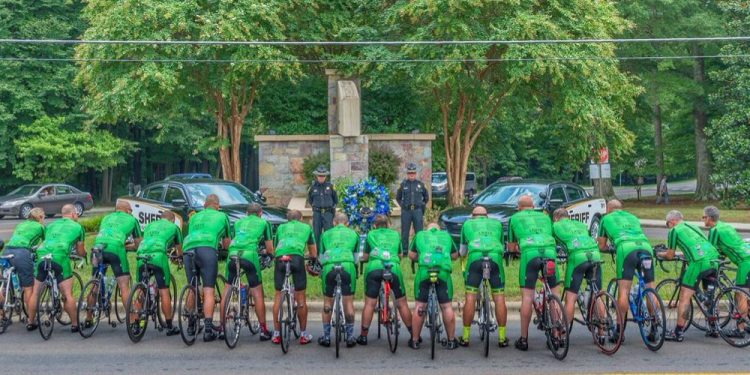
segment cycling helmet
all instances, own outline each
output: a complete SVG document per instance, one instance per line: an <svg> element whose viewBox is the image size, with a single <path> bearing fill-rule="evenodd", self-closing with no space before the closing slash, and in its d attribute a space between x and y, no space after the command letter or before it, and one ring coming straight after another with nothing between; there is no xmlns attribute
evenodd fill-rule
<svg viewBox="0 0 750 375"><path fill-rule="evenodd" d="M322 271L322 266L320 262L319 262L317 258L312 258L307 260L306 265L306 269L308 273L312 276L316 277L320 275Z"/></svg>

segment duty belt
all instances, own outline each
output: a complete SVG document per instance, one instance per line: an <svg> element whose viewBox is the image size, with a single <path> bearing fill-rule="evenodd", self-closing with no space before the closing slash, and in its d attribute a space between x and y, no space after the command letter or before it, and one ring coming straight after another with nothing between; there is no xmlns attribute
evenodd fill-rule
<svg viewBox="0 0 750 375"><path fill-rule="evenodd" d="M314 211L322 213L331 212L335 211L334 210L333 208L313 208Z"/></svg>
<svg viewBox="0 0 750 375"><path fill-rule="evenodd" d="M409 205L406 205L407 209L412 210L417 209L421 209L421 206L413 204Z"/></svg>

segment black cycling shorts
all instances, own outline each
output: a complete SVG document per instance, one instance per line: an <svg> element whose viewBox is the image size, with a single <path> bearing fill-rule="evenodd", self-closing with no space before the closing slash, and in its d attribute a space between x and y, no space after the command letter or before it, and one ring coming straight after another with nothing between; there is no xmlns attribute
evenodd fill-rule
<svg viewBox="0 0 750 375"><path fill-rule="evenodd" d="M578 294L581 286L584 279L592 280L594 277L594 269L596 269L596 286L600 291L602 287L602 274L601 267L597 267L597 263L588 261L580 264L574 269L571 279L570 285L565 291Z"/></svg>
<svg viewBox="0 0 750 375"><path fill-rule="evenodd" d="M483 260L476 260L470 264L466 278L465 285L468 288L478 289L483 279ZM490 276L489 281L492 291L499 291L504 289L505 280L501 279L500 270L497 263L490 261Z"/></svg>
<svg viewBox="0 0 750 375"><path fill-rule="evenodd" d="M293 281L295 291L303 291L306 289L307 279L304 257L299 255L290 255L290 269ZM275 259L274 284L275 290L280 291L283 287L286 271L285 264L280 260L281 256Z"/></svg>
<svg viewBox="0 0 750 375"><path fill-rule="evenodd" d="M334 270L332 270L326 274L326 280L324 280L324 289L323 293L325 297L333 298L336 285L336 275L340 273L341 281L341 292L342 296L352 296L354 293L352 289L352 277L349 273L342 269L339 273Z"/></svg>
<svg viewBox="0 0 750 375"><path fill-rule="evenodd" d="M102 261L104 265L110 266L115 277L130 276L129 272L125 272L121 264L121 258L117 254L109 252L102 252ZM92 268L92 277L98 272L98 267L94 266Z"/></svg>
<svg viewBox="0 0 750 375"><path fill-rule="evenodd" d="M437 295L438 303L442 305L451 302L451 297L449 294L449 289L448 284L444 281L439 279L435 285L436 295ZM432 283L429 279L422 281L419 287L419 292L415 299L418 302L423 303L427 303L428 301L430 287Z"/></svg>
<svg viewBox="0 0 750 375"><path fill-rule="evenodd" d="M142 275L146 269L146 268L152 271L158 289L166 289L168 288L165 276L162 268L154 265L148 264L142 264L138 271Z"/></svg>
<svg viewBox="0 0 750 375"><path fill-rule="evenodd" d="M55 274L55 278L59 286L63 281L72 278L72 276L67 278L68 279L63 279L63 271L62 266L55 262L51 261L51 267ZM46 280L47 274L45 270L45 262L38 263L37 271L36 280L40 282L44 282Z"/></svg>
<svg viewBox="0 0 750 375"><path fill-rule="evenodd" d="M366 297L375 299L379 297L379 293L383 277L384 269L380 269L378 270L373 270L366 275L365 282L365 293ZM401 285L398 277L392 273L392 277L390 282L394 297L399 299L405 296L405 291Z"/></svg>
<svg viewBox="0 0 750 375"><path fill-rule="evenodd" d="M14 257L8 261L14 268L19 280L21 288L32 287L34 283L34 264L31 253L27 248L7 248L2 255L13 255Z"/></svg>
<svg viewBox="0 0 750 375"><path fill-rule="evenodd" d="M547 275L546 267L548 262L541 257L535 257L528 261L526 265L526 268L524 284L522 287L528 289L535 289L536 283L538 279L541 271L546 275ZM556 274L551 276L546 276L546 281L550 287L555 287L558 283Z"/></svg>
<svg viewBox="0 0 750 375"><path fill-rule="evenodd" d="M203 287L211 288L215 287L218 271L218 257L217 252L215 249L208 247L199 247L186 252L183 256L187 281L189 282L194 278L191 260L195 262L195 266L200 276L200 282Z"/></svg>
<svg viewBox="0 0 750 375"><path fill-rule="evenodd" d="M642 256L647 256L651 259L651 255L648 251L642 250L631 251L623 261L623 265L622 280L632 281L635 275L635 271L638 269L641 273L645 283L653 282L655 278L654 275L654 262L651 263L651 267L648 269L642 269L640 258Z"/></svg>
<svg viewBox="0 0 750 375"><path fill-rule="evenodd" d="M258 271L256 271L254 264L246 259L240 259L240 265L241 271L245 273L247 283L250 288L254 288L259 286L262 284L262 280L260 276ZM236 264L235 259L230 259L228 267L228 284L234 284L236 276Z"/></svg>

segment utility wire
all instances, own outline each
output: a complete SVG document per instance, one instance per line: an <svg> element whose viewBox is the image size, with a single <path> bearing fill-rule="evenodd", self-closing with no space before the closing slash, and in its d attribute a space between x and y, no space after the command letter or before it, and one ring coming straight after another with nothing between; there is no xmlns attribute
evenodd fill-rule
<svg viewBox="0 0 750 375"><path fill-rule="evenodd" d="M71 44L76 45L87 44L126 45L187 45L200 46L204 45L213 46L233 45L248 46L329 46L394 45L512 45L535 44L589 44L612 43L616 44L629 43L672 43L695 42L743 42L750 41L750 36L716 36L712 37L683 37L661 38L608 38L586 39L552 39L530 40L441 40L437 41L425 40L390 41L386 40L354 41L249 41L189 40L89 40L67 39L0 39L0 44Z"/></svg>
<svg viewBox="0 0 750 375"><path fill-rule="evenodd" d="M457 59L453 58L447 59L346 59L342 60L328 59L301 59L297 60L287 59L191 59L187 58L167 59L139 59L75 58L16 57L0 57L0 62L102 62L125 63L193 63L226 64L242 63L257 64L292 63L315 64L330 63L334 64L363 63L433 63L516 62L561 61L619 61L646 60L674 60L702 58L707 59L722 58L750 58L750 54L735 54L731 55L701 55L697 56L689 55L665 56L636 56L602 57L592 56L570 57L511 58L489 59Z"/></svg>

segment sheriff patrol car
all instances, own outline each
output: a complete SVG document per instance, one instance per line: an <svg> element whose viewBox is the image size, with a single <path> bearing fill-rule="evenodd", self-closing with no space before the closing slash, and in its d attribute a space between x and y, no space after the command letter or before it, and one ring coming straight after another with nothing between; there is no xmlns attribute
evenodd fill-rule
<svg viewBox="0 0 750 375"><path fill-rule="evenodd" d="M471 202L469 206L459 207L446 210L440 214L439 223L443 229L447 229L454 239L459 240L463 223L470 218L473 207L480 205L487 209L489 216L500 220L507 231L507 223L511 215L517 212L517 203L519 198L524 195L531 195L534 199L535 207L551 215L558 208L563 207L567 209L571 219L578 220L587 224L593 237L598 234L601 218L606 212L606 203L604 199L593 198L581 187L575 184L567 182L550 180L518 180L510 182L498 182L494 183L478 194Z"/></svg>
<svg viewBox="0 0 750 375"><path fill-rule="evenodd" d="M176 223L186 232L189 218L192 214L203 209L205 198L210 194L215 194L219 197L222 211L228 214L231 223L246 216L246 209L249 203L260 203L263 207L263 216L272 226L274 231L279 224L286 222L287 208L265 205L265 200L260 192L253 192L241 185L233 182L219 179L198 179L190 178L186 179L176 178L153 183L148 185L135 195L123 197L117 199L129 202L132 209L132 214L138 221L143 229L149 222L160 219L164 210L170 210L174 212L176 217Z"/></svg>

